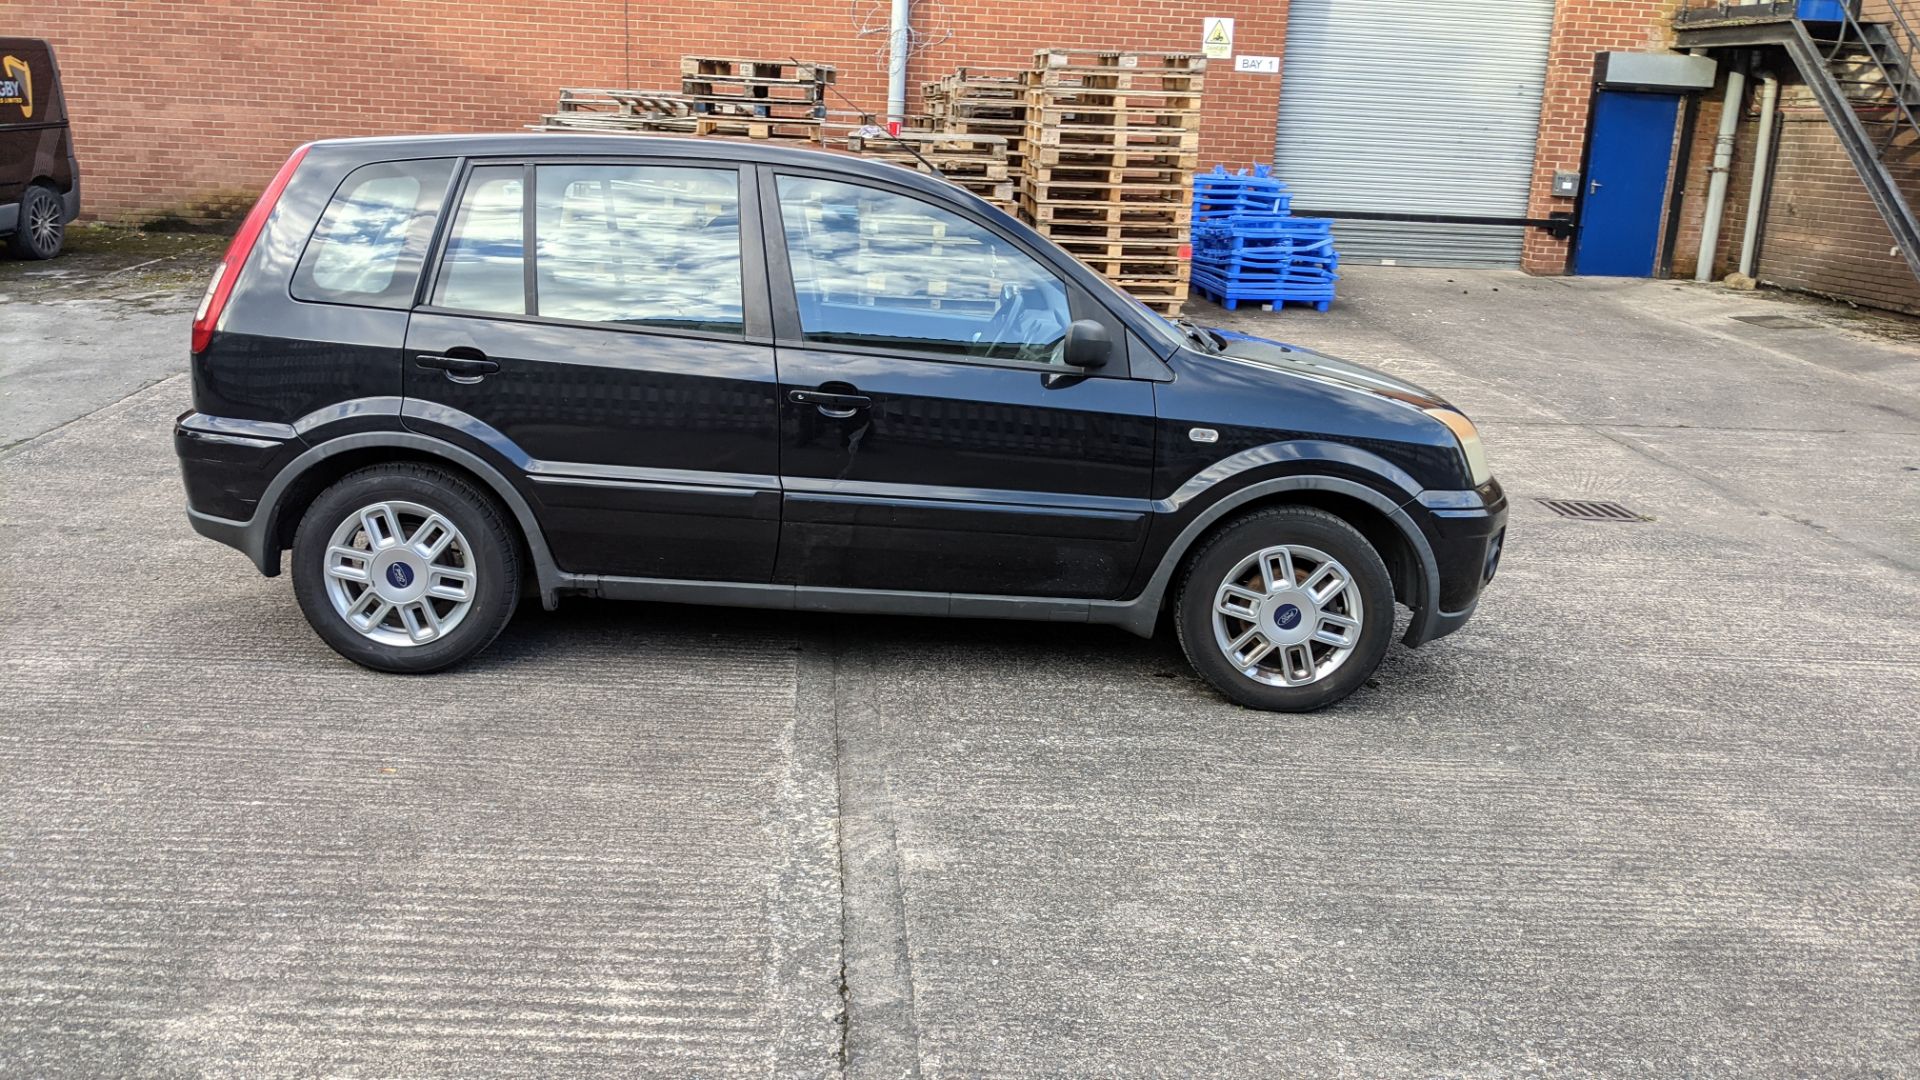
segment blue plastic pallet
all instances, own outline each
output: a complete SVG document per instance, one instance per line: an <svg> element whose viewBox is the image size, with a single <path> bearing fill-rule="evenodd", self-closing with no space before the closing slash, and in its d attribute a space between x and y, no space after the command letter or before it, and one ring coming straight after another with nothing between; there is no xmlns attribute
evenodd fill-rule
<svg viewBox="0 0 1920 1080"><path fill-rule="evenodd" d="M1292 195L1265 164L1229 173L1222 165L1195 177L1193 202L1191 285L1198 294L1233 310L1242 302L1258 302L1272 309L1289 303L1311 304L1320 311L1328 310L1335 296L1338 261L1330 219L1292 217Z"/></svg>
<svg viewBox="0 0 1920 1080"><path fill-rule="evenodd" d="M1230 311L1236 310L1241 302L1256 302L1267 306L1272 310L1279 310L1287 303L1310 303L1320 312L1329 311L1332 299L1304 299L1286 295L1273 295L1264 291L1248 293L1215 289L1197 281L1191 283L1192 289L1203 297Z"/></svg>

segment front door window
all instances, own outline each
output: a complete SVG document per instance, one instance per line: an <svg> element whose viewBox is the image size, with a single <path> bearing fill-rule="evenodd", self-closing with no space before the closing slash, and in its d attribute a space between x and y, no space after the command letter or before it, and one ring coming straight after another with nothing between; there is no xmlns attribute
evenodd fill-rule
<svg viewBox="0 0 1920 1080"><path fill-rule="evenodd" d="M1005 238L967 219L914 198L851 183L800 176L780 176L778 186L785 237L798 305L803 342L823 346L861 346L960 358L1059 364L1070 313L1066 286L1058 277Z"/></svg>

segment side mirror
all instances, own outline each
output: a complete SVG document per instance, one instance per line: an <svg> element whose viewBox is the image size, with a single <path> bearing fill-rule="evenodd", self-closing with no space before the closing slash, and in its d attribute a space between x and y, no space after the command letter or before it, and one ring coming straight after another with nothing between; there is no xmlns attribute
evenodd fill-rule
<svg viewBox="0 0 1920 1080"><path fill-rule="evenodd" d="M1072 367L1087 370L1097 369L1106 365L1111 357L1112 343L1105 326L1096 320L1074 320L1067 329L1063 352L1064 363Z"/></svg>

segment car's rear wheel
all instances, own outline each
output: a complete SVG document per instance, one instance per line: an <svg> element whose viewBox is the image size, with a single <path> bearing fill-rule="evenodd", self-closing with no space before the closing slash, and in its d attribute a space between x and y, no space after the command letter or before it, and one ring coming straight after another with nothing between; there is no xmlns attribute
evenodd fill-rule
<svg viewBox="0 0 1920 1080"><path fill-rule="evenodd" d="M1246 706L1276 711L1310 711L1346 698L1370 676L1385 655L1393 629L1392 582L1382 559L1360 532L1333 514L1307 507L1281 507L1252 513L1219 530L1189 561L1177 595L1176 623L1182 647L1196 671L1224 695Z"/></svg>
<svg viewBox="0 0 1920 1080"><path fill-rule="evenodd" d="M57 194L46 186L36 185L28 188L21 199L16 230L9 240L9 248L16 257L41 260L53 258L60 251L64 236L64 209Z"/></svg>
<svg viewBox="0 0 1920 1080"><path fill-rule="evenodd" d="M318 635L340 654L367 667L392 672L428 672L463 662L489 645L510 620L520 592L517 547L497 503L462 478L443 469L417 464L392 464L354 472L323 491L302 516L293 547L293 577L297 600Z"/></svg>

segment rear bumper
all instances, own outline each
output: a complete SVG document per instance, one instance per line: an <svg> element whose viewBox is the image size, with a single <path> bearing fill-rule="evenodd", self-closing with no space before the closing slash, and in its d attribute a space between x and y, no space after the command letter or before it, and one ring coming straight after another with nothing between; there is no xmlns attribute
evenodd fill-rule
<svg viewBox="0 0 1920 1080"><path fill-rule="evenodd" d="M187 496L189 521L197 533L242 551L267 577L279 574L279 548L268 537L270 515L259 509L263 495L287 462L304 448L288 426L206 416L189 410L175 421L174 440Z"/></svg>
<svg viewBox="0 0 1920 1080"><path fill-rule="evenodd" d="M1422 528L1431 547L1438 578L1435 593L1408 628L1404 642L1413 647L1449 634L1464 626L1476 611L1481 593L1497 572L1505 547L1508 503L1497 480L1490 480L1486 485L1470 491L1424 492L1407 509L1419 508Z"/></svg>

